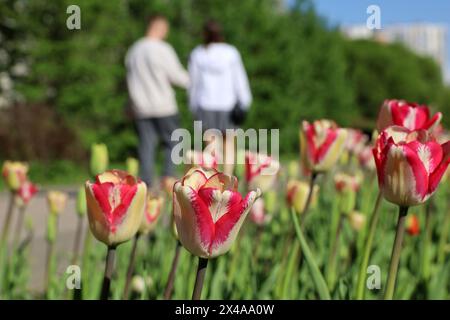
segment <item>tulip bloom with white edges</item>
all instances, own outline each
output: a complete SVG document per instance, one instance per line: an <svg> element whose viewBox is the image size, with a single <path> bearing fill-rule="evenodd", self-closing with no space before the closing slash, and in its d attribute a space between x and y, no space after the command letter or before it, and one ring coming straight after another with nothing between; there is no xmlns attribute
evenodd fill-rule
<svg viewBox="0 0 450 320"><path fill-rule="evenodd" d="M147 199L144 216L143 216L141 224L139 229L139 233L146 234L154 230L156 226L157 222L162 210L163 203L164 201L162 197L156 197L149 195Z"/></svg>
<svg viewBox="0 0 450 320"><path fill-rule="evenodd" d="M358 156L361 151L362 151L366 144L369 138L361 130L349 128L345 130L347 130L347 138L345 148L350 152Z"/></svg>
<svg viewBox="0 0 450 320"><path fill-rule="evenodd" d="M385 100L380 110L377 121L377 128L380 132L390 126L395 125L404 127L410 130L418 130L420 129L431 130L440 123L442 116L440 112L436 113L433 117L430 117L430 111L428 106L415 103L410 103L403 100L394 100Z"/></svg>
<svg viewBox="0 0 450 320"><path fill-rule="evenodd" d="M262 198L258 198L254 203L250 211L250 218L252 222L259 226L261 226L269 222L271 218L267 213L266 213L264 200Z"/></svg>
<svg viewBox="0 0 450 320"><path fill-rule="evenodd" d="M173 207L176 226L180 241L184 247L194 255L204 258L214 258L227 252L235 239L252 205L261 194L260 190L250 191L244 199L237 190L237 177L227 175L212 169L191 168L181 180L175 183L173 191Z"/></svg>
<svg viewBox="0 0 450 320"><path fill-rule="evenodd" d="M358 156L358 159L361 166L366 169L370 171L376 170L375 169L375 164L372 151L373 147L371 146L365 146L361 151Z"/></svg>
<svg viewBox="0 0 450 320"><path fill-rule="evenodd" d="M5 181L6 186L12 191L17 191L21 186L21 185L27 181L28 166L25 162L9 161L5 161L3 165L2 171L2 175Z"/></svg>
<svg viewBox="0 0 450 320"><path fill-rule="evenodd" d="M271 157L264 154L258 154L247 151L245 155L245 176L249 189L254 189L259 188L263 192L267 191L272 188L275 182L280 165L279 162Z"/></svg>
<svg viewBox="0 0 450 320"><path fill-rule="evenodd" d="M317 120L311 124L304 120L300 131L301 153L301 159L305 169L315 172L324 172L332 168L338 160L345 146L347 137L347 130L337 126L335 122L328 120Z"/></svg>
<svg viewBox="0 0 450 320"><path fill-rule="evenodd" d="M136 234L141 224L145 208L147 192L147 188L145 183L124 171L118 170L110 170L98 175L94 183L87 181L85 185L86 197L90 229L97 239L109 246L114 246L129 240Z"/></svg>
<svg viewBox="0 0 450 320"><path fill-rule="evenodd" d="M411 131L406 128L398 126L391 126L384 130L377 139L375 148L373 149L377 170L379 185L384 197L389 201L400 206L407 207L417 205L426 201L436 190L442 177L445 173L450 162L450 140L443 144L439 144L428 131L424 130Z"/></svg>

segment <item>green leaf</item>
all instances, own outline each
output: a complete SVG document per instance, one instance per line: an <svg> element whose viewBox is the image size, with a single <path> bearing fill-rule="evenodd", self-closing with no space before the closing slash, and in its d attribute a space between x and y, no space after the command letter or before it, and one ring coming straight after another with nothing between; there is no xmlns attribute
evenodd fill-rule
<svg viewBox="0 0 450 320"><path fill-rule="evenodd" d="M291 216L293 220L296 233L304 256L310 271L314 283L319 296L321 300L330 300L331 298L329 291L323 276L319 269L317 264L307 243L301 230L298 219L294 210L291 210Z"/></svg>

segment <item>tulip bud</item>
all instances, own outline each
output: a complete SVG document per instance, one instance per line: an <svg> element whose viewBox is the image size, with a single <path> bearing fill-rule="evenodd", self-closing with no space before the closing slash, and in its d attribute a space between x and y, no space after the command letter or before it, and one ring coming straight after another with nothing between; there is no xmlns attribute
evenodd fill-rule
<svg viewBox="0 0 450 320"><path fill-rule="evenodd" d="M129 156L126 160L126 164L127 172L132 175L136 177L138 176L139 170L139 162L136 158L130 157Z"/></svg>
<svg viewBox="0 0 450 320"><path fill-rule="evenodd" d="M287 202L289 206L294 208L296 212L301 214L304 210L310 189L309 184L302 181L292 180L287 183ZM319 186L315 185L314 184L312 197L311 202L311 209L315 206L317 202L317 197L319 189Z"/></svg>
<svg viewBox="0 0 450 320"><path fill-rule="evenodd" d="M49 208L51 214L58 215L64 212L67 203L68 197L66 193L58 191L49 191L47 194L47 200Z"/></svg>
<svg viewBox="0 0 450 320"><path fill-rule="evenodd" d="M28 165L23 162L9 161L5 161L3 165L2 174L4 180L6 185L10 191L17 191L21 186L27 179Z"/></svg>
<svg viewBox="0 0 450 320"><path fill-rule="evenodd" d="M385 100L379 112L377 123L377 129L381 131L393 125L404 127L410 130L421 130L419 129L431 130L440 123L442 116L440 112L436 113L433 117L430 118L430 111L428 106L415 103L409 103L403 100Z"/></svg>
<svg viewBox="0 0 450 320"><path fill-rule="evenodd" d="M114 246L129 240L135 235L139 228L143 218L147 193L147 188L145 183L124 171L118 170L110 170L98 175L94 183L87 181L85 186L88 216L90 229L94 236L100 241L109 246Z"/></svg>
<svg viewBox="0 0 450 320"><path fill-rule="evenodd" d="M91 148L90 170L92 175L96 175L99 174L107 169L109 163L108 150L106 145L104 144L92 144Z"/></svg>
<svg viewBox="0 0 450 320"><path fill-rule="evenodd" d="M138 275L134 275L136 276L133 276L131 283L132 290L135 292L139 293L139 294L144 292L146 286L145 281L143 277Z"/></svg>
<svg viewBox="0 0 450 320"><path fill-rule="evenodd" d="M344 149L347 136L347 130L340 128L333 121L327 120L318 120L311 124L304 120L300 131L301 153L301 158L304 168L316 172L323 172L327 171L336 164Z"/></svg>
<svg viewBox="0 0 450 320"><path fill-rule="evenodd" d="M411 131L403 127L395 126L391 126L384 130L380 135L373 150L374 155L377 168L378 179L379 185L384 197L389 201L400 206L407 207L417 205L426 201L436 190L442 177L445 173L450 162L450 140L441 145L435 141L431 134L424 130Z"/></svg>
<svg viewBox="0 0 450 320"><path fill-rule="evenodd" d="M347 137L345 147L350 153L357 155L361 152L367 142L369 138L369 137L364 134L361 130L354 129L352 128L348 128L347 131Z"/></svg>
<svg viewBox="0 0 450 320"><path fill-rule="evenodd" d="M196 168L191 168L185 176L174 185L173 208L176 225L181 244L194 255L204 258L213 258L223 254L229 250L237 235L243 222L256 199L261 195L260 190L252 191L243 199L237 190L237 178L212 170Z"/></svg>
<svg viewBox="0 0 450 320"><path fill-rule="evenodd" d="M82 185L79 189L77 196L76 211L79 216L85 216L87 212L86 195L85 189Z"/></svg>
<svg viewBox="0 0 450 320"><path fill-rule="evenodd" d="M29 202L32 198L38 191L38 188L34 184L27 180L19 187L17 191L16 204L21 207L28 205Z"/></svg>
<svg viewBox="0 0 450 320"><path fill-rule="evenodd" d="M162 210L163 202L163 197L155 197L149 194L148 196L144 215L139 229L139 233L146 234L153 231L156 226L159 217Z"/></svg>
<svg viewBox="0 0 450 320"><path fill-rule="evenodd" d="M58 216L54 214L50 214L48 215L47 226L47 241L50 243L54 243L55 239L56 239L57 229Z"/></svg>
<svg viewBox="0 0 450 320"><path fill-rule="evenodd" d="M357 211L353 211L348 215L349 223L353 230L358 231L362 230L366 222L366 216L363 214Z"/></svg>
<svg viewBox="0 0 450 320"><path fill-rule="evenodd" d="M263 192L265 192L272 188L275 182L280 165L278 161L266 155L262 154L256 154L251 152L247 152L245 158L245 173L246 181L248 185L249 189L255 189L259 188Z"/></svg>
<svg viewBox="0 0 450 320"><path fill-rule="evenodd" d="M420 223L418 218L417 215L413 214L409 214L406 219L405 224L406 230L409 235L414 236L418 235L420 232Z"/></svg>
<svg viewBox="0 0 450 320"><path fill-rule="evenodd" d="M370 171L376 170L375 169L375 163L371 146L367 146L363 148L363 150L359 153L358 158L359 162L362 167Z"/></svg>
<svg viewBox="0 0 450 320"><path fill-rule="evenodd" d="M264 206L265 206L264 201L262 198L258 198L254 203L250 211L250 218L252 222L259 226L263 225L268 222L270 221L270 217L266 214Z"/></svg>
<svg viewBox="0 0 450 320"><path fill-rule="evenodd" d="M356 193L359 188L362 179L362 175L358 173L358 174L353 175L342 173L337 173L334 178L335 184L336 189L339 195L339 209L341 213L350 213L354 208L356 204Z"/></svg>

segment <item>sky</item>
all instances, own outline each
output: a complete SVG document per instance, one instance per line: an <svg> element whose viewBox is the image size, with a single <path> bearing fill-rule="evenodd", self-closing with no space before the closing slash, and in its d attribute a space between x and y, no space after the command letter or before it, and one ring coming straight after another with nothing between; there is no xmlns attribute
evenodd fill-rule
<svg viewBox="0 0 450 320"><path fill-rule="evenodd" d="M366 12L368 5L379 5L381 13L381 26L397 23L426 22L442 24L448 27L447 38L447 80L450 80L450 0L353 0L313 0L317 11L320 15L328 19L330 25L341 25L366 24L367 17L370 16Z"/></svg>

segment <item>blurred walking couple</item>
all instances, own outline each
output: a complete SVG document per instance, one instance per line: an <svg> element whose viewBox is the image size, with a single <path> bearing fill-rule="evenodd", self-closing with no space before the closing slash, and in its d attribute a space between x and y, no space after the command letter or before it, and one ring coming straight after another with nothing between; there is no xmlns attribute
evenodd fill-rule
<svg viewBox="0 0 450 320"><path fill-rule="evenodd" d="M223 171L228 174L233 174L234 158L235 150L234 137L225 138L225 131L237 127L242 121L251 103L252 98L245 69L240 54L236 48L226 42L221 26L218 22L210 20L203 26L203 44L197 46L190 54L187 71L182 65L173 47L166 41L169 31L169 21L162 15L155 15L149 18L145 36L134 43L128 51L125 60L127 71L127 81L131 110L134 117L139 138L138 152L140 163L140 176L150 186L155 186L155 159L160 142L164 151L164 161L162 171L163 178L175 176L175 166L171 158L172 149L178 142L171 140L171 133L181 125L173 86L187 89L189 96L189 108L195 120L202 121L202 130L218 129L223 135L222 147ZM211 136L210 143L215 139Z"/></svg>

